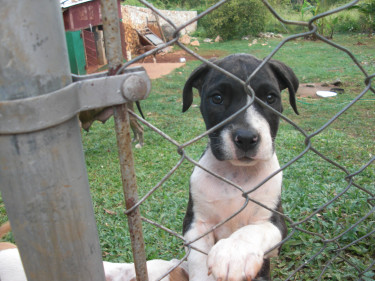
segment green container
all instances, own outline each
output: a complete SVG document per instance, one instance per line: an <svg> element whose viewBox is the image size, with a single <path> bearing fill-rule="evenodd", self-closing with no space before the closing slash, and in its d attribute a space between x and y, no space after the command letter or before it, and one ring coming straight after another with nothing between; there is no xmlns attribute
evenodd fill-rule
<svg viewBox="0 0 375 281"><path fill-rule="evenodd" d="M71 73L79 75L83 75L86 74L86 62L84 46L82 35L82 30L77 30L79 31L65 31L68 52L69 58Z"/></svg>

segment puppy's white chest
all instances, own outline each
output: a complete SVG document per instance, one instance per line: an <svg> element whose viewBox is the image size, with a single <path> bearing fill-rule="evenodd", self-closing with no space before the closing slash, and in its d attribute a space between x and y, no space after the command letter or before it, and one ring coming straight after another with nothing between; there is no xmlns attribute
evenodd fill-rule
<svg viewBox="0 0 375 281"><path fill-rule="evenodd" d="M255 202L257 202L274 210L280 198L281 188L281 172L255 190L253 189L273 172L277 170L279 166L276 155L267 163L261 163L254 166L250 166L242 167L234 166L226 161L217 161L209 150L207 151L200 161L200 164L219 175L236 184L238 188L220 179L197 167L194 171L191 178L191 194L194 204L194 213L195 219L209 226L213 226L231 217L233 214L238 213L235 217L231 219L222 226L214 231L217 239L219 239L227 237L236 230L243 226L268 221L272 213ZM243 195L244 192L249 192L248 194L251 199L247 201Z"/></svg>

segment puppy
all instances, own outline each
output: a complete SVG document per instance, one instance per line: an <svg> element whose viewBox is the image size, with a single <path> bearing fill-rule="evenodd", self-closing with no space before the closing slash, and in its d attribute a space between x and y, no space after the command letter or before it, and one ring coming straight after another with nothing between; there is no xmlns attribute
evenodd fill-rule
<svg viewBox="0 0 375 281"><path fill-rule="evenodd" d="M106 277L106 281L136 281L136 277L135 273L134 264L130 263L117 263L103 262ZM174 259L170 261L158 260L153 260L147 261L147 266L149 281L155 281L160 279L167 272L174 267L180 262ZM171 273L160 281L188 281L187 264L188 263L184 262L183 263L170 272Z"/></svg>
<svg viewBox="0 0 375 281"><path fill-rule="evenodd" d="M0 281L27 281L20 256L17 248L12 243L7 243L8 245L7 249L0 250ZM126 263L119 263L103 262L106 281L136 281L134 264ZM167 272L178 264L178 260L165 261L163 260L153 260L147 262L148 273L149 281L155 281L160 279ZM174 269L171 273L161 280L164 281L188 281L187 264L184 262ZM2 244L7 242L3 242Z"/></svg>
<svg viewBox="0 0 375 281"><path fill-rule="evenodd" d="M202 167L224 178L242 188L242 191L199 167L195 167L190 179L190 195L186 214L183 225L184 238L201 251L192 250L188 258L189 281L228 280L234 281L247 280L270 280L270 263L269 258L278 255L279 249L278 245L286 235L287 229L282 215L281 196L282 173L280 172L258 187L261 182L280 168L275 151L275 140L279 125L279 116L263 105L265 104L277 111L282 113L281 90L288 88L290 104L298 115L295 96L298 86L298 79L289 67L277 60L269 60L251 80L250 85L258 99L263 102L255 102L232 120L209 134L209 143L199 162ZM200 108L207 131L250 103L250 97L243 84L204 64L194 70L183 88L183 113L191 106L193 99L192 87L199 91L201 101ZM244 81L249 77L262 61L248 54L235 54L216 61L214 63ZM241 210L238 214L217 228L215 226ZM247 204L244 192L250 199ZM210 232L202 238L196 239L207 232Z"/></svg>
<svg viewBox="0 0 375 281"><path fill-rule="evenodd" d="M7 242L0 242L0 281L27 281L18 249L14 244ZM156 281L171 269L175 267L165 278L161 279L163 281L188 281L187 263L183 262L179 265L179 261L175 259L170 261L158 260L152 260L147 262L149 281ZM106 281L136 281L134 264L130 263L119 263L103 262L103 266L104 268ZM0 239L9 232L11 231L11 227L9 221L0 226Z"/></svg>

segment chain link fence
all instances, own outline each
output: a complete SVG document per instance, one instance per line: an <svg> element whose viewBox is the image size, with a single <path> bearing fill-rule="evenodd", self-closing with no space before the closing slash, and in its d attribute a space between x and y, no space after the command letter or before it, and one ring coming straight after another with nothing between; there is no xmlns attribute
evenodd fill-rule
<svg viewBox="0 0 375 281"><path fill-rule="evenodd" d="M362 185L357 179L366 169L370 169L375 159L372 154L364 163L361 168L355 171L351 171L326 155L320 152L313 144L313 139L324 131L367 94L375 93L374 89L371 84L374 74L368 74L356 57L347 49L337 44L318 33L316 21L344 10L360 1L354 1L335 9L316 15L307 22L299 21L289 21L282 18L266 0L262 0L263 4L282 24L300 26L305 27L308 31L292 35L282 40L269 54L262 63L246 81L241 80L199 55L183 44L179 42L179 32L190 24L197 21L228 1L220 1L203 12L193 19L180 26L175 26L173 22L150 3L141 0L140 2L166 21L174 30L173 39L142 55L128 62L119 69L118 74L132 64L169 46L176 45L202 62L247 86L251 89L250 83L252 78L286 43L295 39L312 35L323 42L335 48L345 56L349 56L351 60L363 74L365 87L353 100L336 113L320 128L312 133L308 133L294 122L282 114L275 112L286 122L291 125L300 136L305 145L303 151L282 166L280 170L266 178L256 188L266 182L277 173L288 168L292 170L299 165L298 161L311 153L338 172L346 182L345 187L335 193L329 198L321 198L312 209L305 214L302 219L292 219L288 214L288 208L283 215L288 224L288 236L279 244L290 243L290 248L297 248L303 258L288 262L288 253L284 251L275 263L275 267L280 268L284 267L284 274L273 278L279 280L339 280L332 271L338 270L350 271L346 280L372 280L374 271L375 259L375 252L365 255L361 252L353 253L359 244L374 243L373 236L375 231L373 225L375 207L374 200L374 191ZM240 113L238 112L222 124L182 144L172 138L152 124L138 116L133 112L129 113L174 146L181 157L175 166L131 208L127 210L125 214L130 214L151 196L157 190L170 179L173 174L187 161L206 170L186 152L188 148L206 137L211 132L221 126ZM360 210L355 214L356 222L351 225L338 223L340 231L333 233L327 233L323 223L320 232L310 226L312 221L318 219L325 220L323 215L326 210L335 206L348 204L348 192L353 196L353 191L360 193L360 197L365 202L365 208ZM181 262L187 258L190 252L192 241L185 241L183 236L155 221L142 217L144 222L160 229L179 239L181 243L187 250ZM307 250L304 246L305 239L313 241L315 248ZM239 210L226 220L214 227L219 227L242 211L243 207L239 206ZM362 229L361 234L353 235L358 227ZM301 204L304 199L296 198L295 204ZM354 214L342 214L337 212L337 216L351 216ZM254 102L255 98L253 93L250 89L249 94ZM249 194L245 193L241 195L250 200ZM374 247L366 246L372 252ZM284 187L284 193L288 191L288 187ZM303 188L315 188L312 182L310 187ZM369 256L373 259L363 258Z"/></svg>
<svg viewBox="0 0 375 281"><path fill-rule="evenodd" d="M285 176L285 180L283 197L287 197L289 203L285 206L285 215L274 210L269 210L284 217L288 225L288 236L276 246L284 245L280 256L272 261L273 275L274 280L373 280L375 267L374 230L375 193L373 184L362 178L371 177L369 170L373 168L375 156L370 154L360 159L361 166L354 170L343 165L319 149L314 143L314 139L326 132L331 125L338 120L366 96L372 95L375 91L371 84L375 74L368 74L358 59L347 49L320 35L317 30L316 21L344 10L358 3L357 0L330 11L316 15L307 22L284 20L266 0L260 0L274 17L283 24L305 27L308 31L292 35L282 40L265 58L262 64L244 81L227 72L179 42L181 30L205 16L229 1L220 1L181 26L175 26L173 22L147 1L139 1L166 21L174 30L173 39L117 68L120 51L113 55L110 74L121 74L132 64L169 46L176 45L202 62L230 77L249 89L251 103L217 126L182 144L131 110L129 114L173 146L178 159L175 164L140 200L130 201L137 198L136 190L132 190L128 193L126 214L130 217L129 230L135 238L131 243L138 276L144 276L145 272L139 274L145 267L141 249L144 245L140 220L149 227L157 228L165 234L174 238L174 242L181 248L180 263L187 259L192 249L199 250L190 245L195 241L186 241L180 233L167 227L160 221L141 216L139 211L147 200L152 200L152 196L173 178L187 162L190 166L197 166L209 173L214 174L199 164L191 154L189 149L195 145L204 141L211 132L230 121L255 102L260 102L255 96L251 86L251 80L270 59L283 48L285 44L296 39L311 35L334 48L344 56L348 56L363 75L364 87L349 103L345 104L322 126L310 134L288 117L270 108L276 114L294 130L296 139L300 140L303 148L290 160L286 161L279 170L266 178L253 189L256 189L283 170ZM126 106L117 109L117 123L119 135L119 150L124 147L125 154L120 155L121 165L124 169L123 180L135 186L134 168L128 160L132 157L129 147L130 138L122 139L125 129L121 126L127 122ZM334 182L340 182L339 187L322 193L321 197L314 197L315 205L302 208L305 196L309 196L308 190L329 186ZM264 208L268 208L252 199L250 192L243 192L240 186L233 185L246 199L245 205L238 207L238 211L214 227L219 227L240 213L250 201ZM320 172L323 177L318 184L311 176L317 165L312 164L317 160L322 166ZM37 239L41 245L49 238L38 237L42 232L35 223L33 231L27 231L34 234L33 244ZM303 170L304 179L297 183L292 182L297 179L291 175L296 169ZM18 215L13 217L16 232L21 234L25 232L23 223L17 223ZM24 244L17 242L19 248L30 248L28 239L19 235L19 241L25 240ZM87 268L99 269L100 260L96 257ZM103 271L89 273L94 278L102 279ZM65 198L89 198L87 189L84 196L69 195ZM88 258L78 256L76 263L80 262L85 263ZM46 164L46 169L52 174L56 172ZM42 275L37 265L31 269ZM92 246L87 252L87 256L93 255ZM46 226L54 230L55 224L51 223ZM109 38L107 43L120 44ZM48 264L49 255L44 255L46 260L43 264ZM77 125L73 119L75 131L79 134ZM299 187L305 191L300 194L296 193ZM82 201L76 200L76 205L81 207ZM51 270L50 276L54 276L57 270ZM73 170L77 170L71 164L71 160L67 161ZM64 245L72 245L69 238ZM345 272L339 276L335 275L337 271ZM98 246L95 253L98 257L100 250ZM71 248L58 244L61 249ZM56 248L50 248L51 252L56 253ZM86 221L90 214L82 216ZM77 265L76 272L83 271ZM52 202L63 202L57 198ZM72 239L79 244L80 239ZM98 244L95 236L92 241ZM50 139L45 136L42 141ZM27 252L20 251L22 256ZM89 207L91 202L86 202Z"/></svg>

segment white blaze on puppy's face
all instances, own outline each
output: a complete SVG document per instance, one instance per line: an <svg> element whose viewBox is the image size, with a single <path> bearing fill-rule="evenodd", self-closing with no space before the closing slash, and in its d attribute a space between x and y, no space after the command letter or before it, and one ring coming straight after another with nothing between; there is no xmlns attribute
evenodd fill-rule
<svg viewBox="0 0 375 281"><path fill-rule="evenodd" d="M222 149L225 159L229 160L233 165L240 166L251 166L255 165L259 161L265 161L270 160L274 153L273 142L271 135L269 123L267 121L256 109L253 105L246 110L244 118L247 125L248 123L248 127L257 132L259 140L259 144L257 146L254 151L244 152L239 149L234 142L232 137L233 131L233 126L225 129L220 133L220 137L222 141L223 145Z"/></svg>
<svg viewBox="0 0 375 281"><path fill-rule="evenodd" d="M258 160L270 160L274 153L273 144L271 135L269 123L267 121L255 108L256 107L252 106L246 111L246 120L248 124L257 131L260 139L260 143L255 156L252 157L253 159Z"/></svg>

